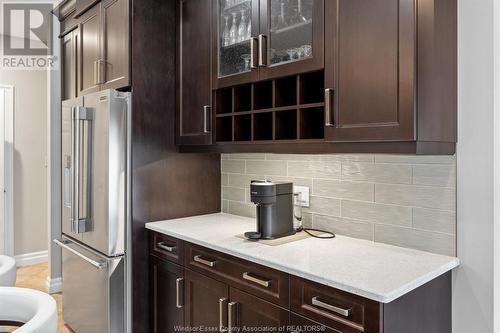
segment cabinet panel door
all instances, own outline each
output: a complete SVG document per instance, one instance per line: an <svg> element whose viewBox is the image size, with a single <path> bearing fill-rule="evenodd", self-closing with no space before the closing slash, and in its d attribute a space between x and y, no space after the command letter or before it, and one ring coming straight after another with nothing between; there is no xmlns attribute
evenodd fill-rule
<svg viewBox="0 0 500 333"><path fill-rule="evenodd" d="M103 28L102 32L103 44L103 61L99 64L101 67L103 83L101 89L116 89L126 87L130 85L129 75L130 69L130 64L129 60L130 56L129 27L129 5L128 0L108 0L102 3L102 16Z"/></svg>
<svg viewBox="0 0 500 333"><path fill-rule="evenodd" d="M242 331L267 332L281 332L285 331L289 323L289 311L259 298L231 287L230 292L230 302L228 306L228 326L233 327Z"/></svg>
<svg viewBox="0 0 500 333"><path fill-rule="evenodd" d="M288 332L293 333L312 332L335 333L343 333L343 332L333 329L324 325L311 320L296 314L292 312L290 315L290 326Z"/></svg>
<svg viewBox="0 0 500 333"><path fill-rule="evenodd" d="M259 34L259 24L260 20L259 5L259 0L212 0L212 7L214 27L212 36L213 50L213 79L215 88L219 88L246 83L258 80L259 76L258 61L258 45L257 38Z"/></svg>
<svg viewBox="0 0 500 333"><path fill-rule="evenodd" d="M260 79L267 79L322 69L324 65L324 0L292 0L288 1L276 0L260 0L260 33L265 36L263 44L263 49L258 51L264 53L265 60L263 66L260 67Z"/></svg>
<svg viewBox="0 0 500 333"><path fill-rule="evenodd" d="M86 12L81 18L79 25L79 30L80 36L78 54L78 69L77 73L78 79L78 96L79 96L98 91L100 87L98 75L98 63L101 58L101 17L100 12L101 4L97 4Z"/></svg>
<svg viewBox="0 0 500 333"><path fill-rule="evenodd" d="M151 268L152 304L151 312L152 318L152 331L156 333L164 333L175 332L175 326L179 327L184 325L184 314L183 283L183 268L173 263L163 261L151 256Z"/></svg>
<svg viewBox="0 0 500 333"><path fill-rule="evenodd" d="M328 141L379 141L404 140L413 141L415 137L415 50L415 0L341 0L325 2L327 19L325 61L325 88L332 90L325 92L325 98L327 103L325 136Z"/></svg>
<svg viewBox="0 0 500 333"><path fill-rule="evenodd" d="M76 79L77 61L76 48L78 41L78 37L79 37L77 29L71 32L70 32L63 37L61 41L62 74L62 100L72 99L76 97Z"/></svg>
<svg viewBox="0 0 500 333"><path fill-rule="evenodd" d="M185 269L185 325L189 328L198 328L202 327L209 328L220 328L220 324L225 324L226 318L226 314L220 312L221 308L220 305L221 299L227 300L229 294L227 285L213 279L187 269ZM222 302L225 304L228 302Z"/></svg>
<svg viewBox="0 0 500 333"><path fill-rule="evenodd" d="M178 48L177 71L178 94L177 103L177 144L212 144L212 133L211 128L212 124L211 79L211 1L203 0L177 0L178 26Z"/></svg>

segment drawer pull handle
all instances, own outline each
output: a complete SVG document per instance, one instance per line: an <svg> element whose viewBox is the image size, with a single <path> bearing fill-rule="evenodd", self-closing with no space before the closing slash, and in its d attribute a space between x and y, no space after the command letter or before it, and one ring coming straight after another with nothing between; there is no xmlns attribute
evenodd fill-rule
<svg viewBox="0 0 500 333"><path fill-rule="evenodd" d="M220 298L219 301L219 331L222 332L227 332L228 328L227 329L228 305L228 299L226 298Z"/></svg>
<svg viewBox="0 0 500 333"><path fill-rule="evenodd" d="M255 277L251 275L252 274L248 272L244 272L242 276L244 280L247 280L255 283L265 287L270 287L271 283L271 280L263 280Z"/></svg>
<svg viewBox="0 0 500 333"><path fill-rule="evenodd" d="M351 309L345 309L334 306L318 300L318 297L313 297L312 300L312 305L325 309L345 317L349 317L351 313Z"/></svg>
<svg viewBox="0 0 500 333"><path fill-rule="evenodd" d="M184 285L184 279L182 278L177 278L176 281L176 306L177 308L181 308L185 305L183 303Z"/></svg>
<svg viewBox="0 0 500 333"><path fill-rule="evenodd" d="M231 333L238 332L239 330L237 326L237 302L230 302L228 305L228 332Z"/></svg>
<svg viewBox="0 0 500 333"><path fill-rule="evenodd" d="M198 263L205 265L209 267L214 267L216 263L216 261L212 261L204 259L203 259L201 255L197 255L195 256L194 256L193 260Z"/></svg>
<svg viewBox="0 0 500 333"><path fill-rule="evenodd" d="M172 253L176 250L176 246L169 246L164 243L166 242L160 242L158 243L157 244L157 248L159 248L168 252Z"/></svg>

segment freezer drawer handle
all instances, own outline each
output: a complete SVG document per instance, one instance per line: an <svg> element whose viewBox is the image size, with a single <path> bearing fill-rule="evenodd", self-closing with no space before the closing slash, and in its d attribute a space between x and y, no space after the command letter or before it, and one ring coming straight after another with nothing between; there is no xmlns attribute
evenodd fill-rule
<svg viewBox="0 0 500 333"><path fill-rule="evenodd" d="M171 253L175 252L176 248L176 246L169 246L164 242L158 242L156 246L161 249Z"/></svg>
<svg viewBox="0 0 500 333"><path fill-rule="evenodd" d="M214 267L216 263L216 261L212 261L203 259L201 255L197 255L193 258L195 262L205 265L205 266Z"/></svg>
<svg viewBox="0 0 500 333"><path fill-rule="evenodd" d="M328 304L319 300L318 297L313 297L312 300L312 305L325 309L348 318L351 312L351 309L345 309Z"/></svg>
<svg viewBox="0 0 500 333"><path fill-rule="evenodd" d="M98 269L103 269L107 266L107 262L99 262L91 259L85 256L67 245L68 244L72 242L65 241L61 241L57 239L54 239L53 242L62 248L69 251Z"/></svg>

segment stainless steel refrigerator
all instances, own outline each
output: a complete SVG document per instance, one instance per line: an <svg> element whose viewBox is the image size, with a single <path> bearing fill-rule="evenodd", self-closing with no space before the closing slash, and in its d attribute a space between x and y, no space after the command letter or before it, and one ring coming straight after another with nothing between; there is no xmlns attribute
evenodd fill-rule
<svg viewBox="0 0 500 333"><path fill-rule="evenodd" d="M62 238L53 241L62 248L63 314L64 322L78 333L120 333L127 332L127 300L129 293L127 273L130 269L127 265L127 231L129 224L129 165L130 94L111 90L106 90L63 102L62 107Z"/></svg>

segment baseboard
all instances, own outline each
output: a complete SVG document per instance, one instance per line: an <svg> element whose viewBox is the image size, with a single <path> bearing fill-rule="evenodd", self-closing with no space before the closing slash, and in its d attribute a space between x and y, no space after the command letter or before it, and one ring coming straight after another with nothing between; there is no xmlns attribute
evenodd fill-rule
<svg viewBox="0 0 500 333"><path fill-rule="evenodd" d="M41 252L36 252L18 255L14 257L16 261L16 267L21 267L38 264L46 262L48 262L48 251L39 251Z"/></svg>
<svg viewBox="0 0 500 333"><path fill-rule="evenodd" d="M62 292L62 279L61 277L52 279L48 276L46 281L47 289L49 294L58 293Z"/></svg>

